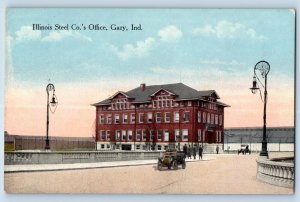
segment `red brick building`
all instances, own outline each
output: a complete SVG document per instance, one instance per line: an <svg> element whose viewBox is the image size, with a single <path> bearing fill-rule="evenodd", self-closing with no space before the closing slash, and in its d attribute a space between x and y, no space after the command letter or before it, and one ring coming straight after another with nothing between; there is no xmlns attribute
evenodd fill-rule
<svg viewBox="0 0 300 202"><path fill-rule="evenodd" d="M214 90L202 91L198 91L181 83L174 84L158 85L147 86L143 84L138 87L127 92L119 91L109 98L100 102L93 104L96 108L96 134L97 150L164 150L168 148L174 148L181 149L185 145L197 146L202 145L206 151L215 149L217 145L222 149L224 137L223 133L224 127L224 108L229 106L217 100L220 98Z"/></svg>

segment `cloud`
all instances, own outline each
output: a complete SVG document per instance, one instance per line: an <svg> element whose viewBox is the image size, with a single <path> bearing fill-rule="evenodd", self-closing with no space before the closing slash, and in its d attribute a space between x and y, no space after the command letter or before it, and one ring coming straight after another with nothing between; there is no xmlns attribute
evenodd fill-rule
<svg viewBox="0 0 300 202"><path fill-rule="evenodd" d="M139 57L143 57L149 54L149 53L152 49L155 43L155 39L151 37L149 37L144 41L140 41L136 42L136 46L129 44L124 45L122 49L120 49L117 47L113 45L110 46L110 48L114 54L116 54L118 58L123 59L121 60L126 60L130 58L135 56Z"/></svg>
<svg viewBox="0 0 300 202"><path fill-rule="evenodd" d="M177 26L171 25L169 26L167 26L158 31L158 35L162 41L167 42L175 42L179 40L182 36L182 34L181 30L176 27Z"/></svg>
<svg viewBox="0 0 300 202"><path fill-rule="evenodd" d="M205 25L204 27L200 27L196 28L192 31L193 34L201 36L215 36L220 39L229 38L231 39L236 38L248 38L256 40L265 40L268 38L263 35L258 35L254 29L246 27L246 26L240 23L234 23L224 20L218 22L215 26L209 25Z"/></svg>
<svg viewBox="0 0 300 202"><path fill-rule="evenodd" d="M18 41L29 40L39 40L41 37L41 32L40 30L36 30L34 31L31 26L22 26L19 30L15 32L16 36L16 40Z"/></svg>
<svg viewBox="0 0 300 202"><path fill-rule="evenodd" d="M143 41L138 41L137 40L136 45L132 44L126 44L121 48L118 47L114 45L110 45L110 49L116 56L122 60L126 60L132 57L142 57L147 56L154 46L156 41L154 37L149 37ZM182 32L175 26L171 25L165 27L158 31L158 36L160 37L161 41L168 42L174 42L178 40L182 37Z"/></svg>
<svg viewBox="0 0 300 202"><path fill-rule="evenodd" d="M83 39L83 40L92 41L92 39L82 34L77 31L68 30L52 31L47 34L49 35L43 36L42 37L42 32L39 30L32 30L32 27L30 26L22 26L19 30L15 32L16 37L16 41L21 42L21 41L36 40L45 42L60 41L66 38Z"/></svg>
<svg viewBox="0 0 300 202"><path fill-rule="evenodd" d="M201 60L200 62L201 64L210 65L217 65L230 66L243 65L243 63L241 63L235 60L228 61L217 59L219 58L214 58L216 59L206 60Z"/></svg>

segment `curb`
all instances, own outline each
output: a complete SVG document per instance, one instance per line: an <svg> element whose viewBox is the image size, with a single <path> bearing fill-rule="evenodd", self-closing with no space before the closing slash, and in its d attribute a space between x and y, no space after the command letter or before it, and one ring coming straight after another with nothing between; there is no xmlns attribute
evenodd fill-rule
<svg viewBox="0 0 300 202"><path fill-rule="evenodd" d="M151 162L147 163L146 162L144 163L131 164L115 165L100 165L96 166L78 167L59 168L49 168L31 169L22 168L20 169L5 169L5 166L11 166L9 165L5 165L4 168L4 173L15 173L34 172L45 172L56 171L75 170L89 169L110 168L126 167L135 166L154 165L158 163L154 162L156 163ZM193 163L197 162L215 160L213 159L205 159L201 160L185 161L188 163ZM43 165L41 164L36 164L39 165ZM49 164L52 165L54 164ZM63 164L58 164L61 165ZM69 165L71 164L66 164Z"/></svg>

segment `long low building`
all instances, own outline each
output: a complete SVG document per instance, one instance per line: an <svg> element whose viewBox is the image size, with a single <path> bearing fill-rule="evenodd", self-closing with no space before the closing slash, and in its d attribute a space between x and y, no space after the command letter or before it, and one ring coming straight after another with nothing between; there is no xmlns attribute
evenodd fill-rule
<svg viewBox="0 0 300 202"><path fill-rule="evenodd" d="M223 147L225 152L236 151L241 148L242 145L248 145L252 152L257 152L261 151L261 145L263 134L263 127L240 127L238 128L224 128L224 145ZM268 145L268 151L294 151L295 135L295 128L291 126L285 127L268 127L266 132Z"/></svg>
<svg viewBox="0 0 300 202"><path fill-rule="evenodd" d="M44 136L37 136L21 135L9 134L5 131L5 151L26 150L44 150L45 148L45 141L46 137ZM94 150L95 148L95 139L91 137L63 137L51 136L50 138L49 136L51 150Z"/></svg>

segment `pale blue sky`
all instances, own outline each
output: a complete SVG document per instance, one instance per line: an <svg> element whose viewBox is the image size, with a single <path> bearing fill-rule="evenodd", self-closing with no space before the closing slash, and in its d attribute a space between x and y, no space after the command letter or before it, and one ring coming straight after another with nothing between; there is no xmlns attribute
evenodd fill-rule
<svg viewBox="0 0 300 202"><path fill-rule="evenodd" d="M7 76L6 101L6 129L16 134L42 134L44 130L43 125L44 110L46 100L45 89L49 79L55 86L59 104L52 128L55 134L63 136L85 136L93 132L94 108L90 104L98 102L120 91L127 91L144 83L148 85L174 83L181 82L197 90L216 90L222 101L232 107L225 109L224 127L235 127L243 125L245 127L260 126L262 122L263 105L257 93L254 97L249 89L252 85L253 69L257 61L264 60L270 62L271 68L268 78L268 126L294 126L294 76L295 14L290 9L7 9L7 45L6 72ZM99 24L108 27L108 31L85 30L73 31L32 31L32 24L52 25L53 29L55 24L66 25L76 24L81 25ZM143 31L116 31L110 30L111 23L130 28L131 24L141 24ZM24 124L16 126L14 122L20 122ZM83 120L78 124L78 119Z"/></svg>
<svg viewBox="0 0 300 202"><path fill-rule="evenodd" d="M259 9L242 9L238 10L214 9L180 9L174 10L152 9L133 10L129 9L13 9L8 9L7 14L8 34L10 42L11 57L9 66L12 70L15 82L30 82L37 85L45 84L49 78L54 82L65 83L106 80L124 77L136 78L147 77L147 81L159 82L157 78L161 78L161 83L173 83L181 80L187 84L206 75L201 74L209 69L213 71L220 70L226 74L220 79L230 79L251 72L255 64L260 60L266 60L272 65L270 74L279 75L283 74L292 80L294 76L294 15L289 9L271 9L267 10ZM142 25L143 31L82 31L65 33L49 31L31 31L26 28L34 23L39 23L44 25L65 24L102 24L108 27L112 24L125 25L129 27L131 23ZM170 76L162 76L167 72L171 73ZM186 72L192 72L192 76ZM195 78L195 72L199 74ZM213 80L220 78L209 78Z"/></svg>

